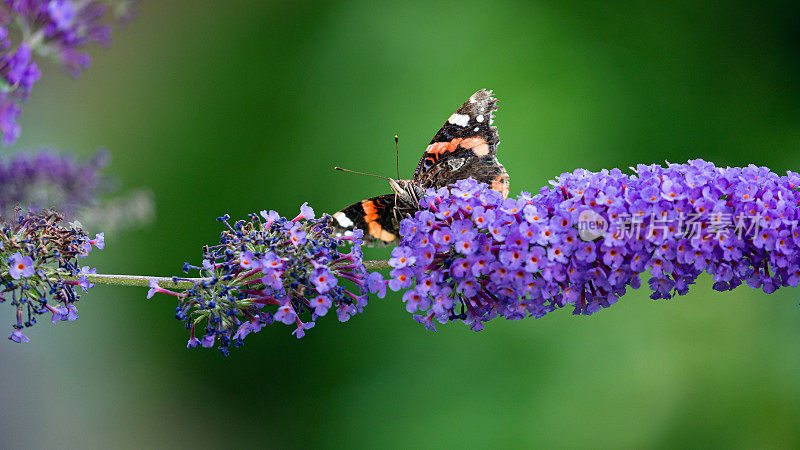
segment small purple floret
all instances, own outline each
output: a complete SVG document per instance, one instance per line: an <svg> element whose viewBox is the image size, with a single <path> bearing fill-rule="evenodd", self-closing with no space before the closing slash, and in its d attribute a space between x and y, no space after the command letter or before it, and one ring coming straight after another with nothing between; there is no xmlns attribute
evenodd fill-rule
<svg viewBox="0 0 800 450"><path fill-rule="evenodd" d="M13 279L19 279L23 277L28 278L34 274L33 259L29 256L23 256L18 252L10 256L9 265L9 273Z"/></svg>
<svg viewBox="0 0 800 450"><path fill-rule="evenodd" d="M17 343L25 343L29 342L29 338L22 333L21 329L17 329L9 335L8 339L9 339Z"/></svg>
<svg viewBox="0 0 800 450"><path fill-rule="evenodd" d="M152 298L155 294L159 292L161 289L156 278L150 278L149 283L149 290L146 297L148 299Z"/></svg>

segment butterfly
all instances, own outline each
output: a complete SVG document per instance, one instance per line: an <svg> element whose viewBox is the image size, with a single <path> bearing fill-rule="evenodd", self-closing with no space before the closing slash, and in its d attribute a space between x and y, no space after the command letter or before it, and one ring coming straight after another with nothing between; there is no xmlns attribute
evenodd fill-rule
<svg viewBox="0 0 800 450"><path fill-rule="evenodd" d="M400 242L399 224L408 214L412 215L419 210L419 201L425 194L426 189L444 187L462 179L471 178L489 185L507 198L509 190L509 174L496 157L499 137L496 127L492 125L497 103L490 90L481 89L464 102L447 120L428 145L411 179L403 180L388 179L393 193L362 200L333 214L334 235L349 235L356 228L364 231L364 244L383 246Z"/></svg>

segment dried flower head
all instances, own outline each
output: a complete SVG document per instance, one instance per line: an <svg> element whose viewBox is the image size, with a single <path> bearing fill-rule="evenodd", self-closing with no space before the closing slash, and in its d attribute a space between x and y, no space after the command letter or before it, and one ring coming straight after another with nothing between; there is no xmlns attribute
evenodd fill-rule
<svg viewBox="0 0 800 450"><path fill-rule="evenodd" d="M52 323L77 320L76 303L80 297L75 290L75 286L81 286L85 291L93 286L87 279L88 274L96 273L95 269L79 266L78 258L86 256L94 245L101 249L103 240L100 234L93 241L77 224L61 225L64 216L52 210L31 212L9 221L0 221L0 280L5 288L0 294L0 303L9 303L15 310L14 332L9 336L10 340L20 343L30 341L21 330L35 324L37 315L52 313ZM66 275L77 276L78 280L64 280Z"/></svg>

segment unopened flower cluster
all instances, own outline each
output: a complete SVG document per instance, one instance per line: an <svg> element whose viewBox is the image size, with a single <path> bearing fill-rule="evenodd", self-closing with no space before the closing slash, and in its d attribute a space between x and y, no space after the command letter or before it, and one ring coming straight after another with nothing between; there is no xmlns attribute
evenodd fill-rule
<svg viewBox="0 0 800 450"><path fill-rule="evenodd" d="M104 237L102 233L91 239L77 224L61 225L63 216L51 209L37 212L29 212L12 220L0 222L0 280L4 287L0 296L0 304L7 304L14 309L13 331L8 339L18 343L30 341L22 330L35 324L39 315L50 313L52 323L77 320L77 309L75 304L81 296L76 292L76 285L85 291L94 286L88 280L87 275L96 273L96 269L92 269L87 266L80 267L78 258L85 257L94 246L99 249L104 248ZM78 279L64 280L67 275Z"/></svg>
<svg viewBox="0 0 800 450"><path fill-rule="evenodd" d="M730 290L744 283L770 293L783 286L797 286L800 281L800 231L797 226L800 178L794 171L782 177L762 167L720 168L700 159L684 164L638 165L629 176L617 169L595 173L581 169L560 176L536 195L523 192L516 198L507 199L470 179L436 191L429 191L421 203L422 210L401 223L402 242L392 251L390 289L408 289L403 296L408 311L430 329L435 329L434 321L462 320L477 331L491 318L504 317L511 320L540 316L571 304L575 314L591 314L616 302L628 289L640 287L640 273L650 270L649 286L654 300L685 294L702 272L712 274L716 291ZM379 292L386 287L378 273L370 276L370 291Z"/></svg>
<svg viewBox="0 0 800 450"><path fill-rule="evenodd" d="M40 70L34 59L35 54L54 58L75 76L90 65L90 57L84 50L87 44L95 43L105 45L109 44L111 28L108 24L108 16L113 15L122 18L129 16L132 0L0 0L0 129L3 145L10 145L17 139L20 129L17 119L21 111L20 104L27 99L33 86L41 76Z"/></svg>
<svg viewBox="0 0 800 450"><path fill-rule="evenodd" d="M367 303L366 276L361 253L361 231L346 237L332 236L331 217L326 215L314 220L314 211L304 204L299 215L290 221L273 211L263 211L258 215L252 215L249 221L240 220L230 225L228 216L219 218L229 228L222 233L219 245L205 247L202 266L185 265L184 270L199 269L203 279L185 292L175 292L162 288L153 278L148 298L157 293L174 294L180 299L175 318L185 322L190 332L188 347L212 347L217 340L219 349L227 355L230 346L239 346L248 334L260 331L263 326L277 322L295 326L293 333L299 338L315 325L315 320L333 309L342 323L362 310ZM345 242L351 243L348 254L339 251Z"/></svg>

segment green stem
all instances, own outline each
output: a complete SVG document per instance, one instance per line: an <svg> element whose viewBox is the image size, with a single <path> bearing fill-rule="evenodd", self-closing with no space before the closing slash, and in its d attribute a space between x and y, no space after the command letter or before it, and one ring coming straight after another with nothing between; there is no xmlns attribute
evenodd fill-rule
<svg viewBox="0 0 800 450"><path fill-rule="evenodd" d="M150 280L154 278L158 281L159 286L166 289L189 289L197 282L204 280L204 278L184 278L176 282L170 277L162 277L127 275L102 274L90 274L84 275L90 283L96 284L120 286L149 287ZM389 269L388 260L377 260L373 261L364 261L364 265L366 269L372 271L376 270ZM62 275L63 279L69 281L79 281L82 276Z"/></svg>
<svg viewBox="0 0 800 450"><path fill-rule="evenodd" d="M364 265L366 269L371 271L387 269L392 269L387 260L367 260L369 261L364 261Z"/></svg>
<svg viewBox="0 0 800 450"><path fill-rule="evenodd" d="M79 281L82 276L86 276L89 282L95 284L122 286L149 287L150 279L155 278L158 282L159 286L166 289L190 289L196 282L204 280L204 278L191 278L179 280L175 284L171 277L157 277L129 275L103 274L89 274L80 276L62 275L63 279L69 281Z"/></svg>

